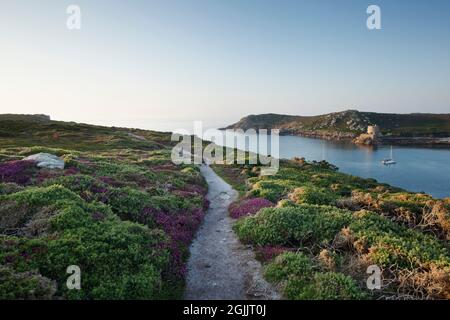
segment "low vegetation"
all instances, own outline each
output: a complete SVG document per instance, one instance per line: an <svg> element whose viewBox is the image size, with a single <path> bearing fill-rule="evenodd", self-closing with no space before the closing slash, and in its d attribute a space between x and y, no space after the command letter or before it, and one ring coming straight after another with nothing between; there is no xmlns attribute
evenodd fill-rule
<svg viewBox="0 0 450 320"><path fill-rule="evenodd" d="M268 280L278 285L286 297L291 299L450 299L450 256L449 247L450 199L435 199L428 195L411 193L373 180L360 178L338 172L337 168L325 162L309 162L297 158L281 162L277 175L260 177L251 174L258 171L257 166L221 166L219 173L239 171L247 188L240 200L231 207L230 214L237 219L235 230L241 241L253 245L257 256L265 265L265 275ZM369 290L366 283L368 277L367 268L375 264L382 270L382 286L380 290ZM248 204L256 200L259 204L263 199L277 205L261 207L258 211L248 209Z"/></svg>
<svg viewBox="0 0 450 320"><path fill-rule="evenodd" d="M188 246L201 222L208 204L205 199L206 185L196 166L174 166L170 159L171 144L169 135L145 131L134 131L131 135L123 129L108 128L49 121L45 119L4 119L0 118L1 131L0 138L0 299L157 299L178 298L182 295L188 255ZM26 155L45 152L60 156L66 163L65 170L38 169L33 161L21 161ZM67 266L78 265L81 270L81 290L68 290L66 283L68 277Z"/></svg>
<svg viewBox="0 0 450 320"><path fill-rule="evenodd" d="M197 167L189 165L175 166L170 159L172 143L168 134L149 131L102 127L52 121L42 116L10 116L0 118L0 299L157 299L178 298L182 296L189 246L209 204L205 201L206 185ZM435 199L428 195L412 193L369 179L363 179L338 172L337 168L326 162L310 162L297 158L289 161L281 161L279 173L272 176L259 176L260 168L254 165L214 165L214 169L240 192L240 199L230 207L230 215L236 219L235 230L240 240L253 246L257 257L263 262L266 278L278 286L288 299L450 299L450 199ZM27 156L42 152L56 155L65 161L65 170L38 168L35 162L24 160ZM81 290L69 290L66 283L68 277L67 268L72 265L80 266L82 274ZM380 290L367 288L367 267L376 265L382 270L382 286Z"/></svg>

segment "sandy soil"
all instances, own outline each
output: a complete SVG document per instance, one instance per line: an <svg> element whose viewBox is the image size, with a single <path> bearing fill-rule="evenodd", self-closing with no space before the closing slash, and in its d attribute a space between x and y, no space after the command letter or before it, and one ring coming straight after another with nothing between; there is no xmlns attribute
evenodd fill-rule
<svg viewBox="0 0 450 320"><path fill-rule="evenodd" d="M220 299L280 299L279 293L268 283L263 279L261 265L255 258L251 248L242 245L238 240L232 229L233 221L228 215L228 207L239 195L208 166L203 165L200 170L208 183L209 189L207 196L211 203L203 223L198 232L196 238L190 248L191 255L188 264L188 271L185 295L185 299L199 300Z"/></svg>

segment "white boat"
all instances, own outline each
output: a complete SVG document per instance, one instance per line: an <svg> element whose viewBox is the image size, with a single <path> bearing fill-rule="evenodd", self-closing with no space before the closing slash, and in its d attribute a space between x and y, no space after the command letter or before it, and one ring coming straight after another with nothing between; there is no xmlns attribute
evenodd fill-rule
<svg viewBox="0 0 450 320"><path fill-rule="evenodd" d="M389 158L382 160L382 164L387 165L392 165L397 163L393 158L393 147L391 146L390 158Z"/></svg>

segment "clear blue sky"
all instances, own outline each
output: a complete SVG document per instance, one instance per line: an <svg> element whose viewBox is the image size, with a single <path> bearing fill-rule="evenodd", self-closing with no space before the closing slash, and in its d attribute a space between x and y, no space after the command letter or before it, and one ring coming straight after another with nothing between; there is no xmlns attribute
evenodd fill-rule
<svg viewBox="0 0 450 320"><path fill-rule="evenodd" d="M200 120L226 124L248 114L271 112L308 115L331 112L350 108L382 112L429 112L450 113L450 1L444 0L307 0L162 0L156 1L62 0L3 0L0 9L0 113L47 113L58 119L108 124L145 126L145 123ZM66 27L66 9L69 4L79 4L82 14L82 31L69 31ZM366 27L366 9L371 3L381 6L382 30L370 32Z"/></svg>

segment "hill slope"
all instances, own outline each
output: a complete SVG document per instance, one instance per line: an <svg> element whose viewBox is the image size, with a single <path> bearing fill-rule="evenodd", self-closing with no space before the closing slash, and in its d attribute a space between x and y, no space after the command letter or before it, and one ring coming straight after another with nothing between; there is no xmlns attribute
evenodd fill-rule
<svg viewBox="0 0 450 320"><path fill-rule="evenodd" d="M174 143L170 141L170 134L143 130L104 127L55 121L41 115L0 115L0 299L166 299L182 297L189 245L203 217L207 206L205 181L195 165L174 165L171 160L171 150ZM51 169L38 166L37 162L24 158L37 153L49 153L60 157L65 163L65 169ZM79 266L81 273L81 290L71 290L66 284L67 268L71 265Z"/></svg>
<svg viewBox="0 0 450 320"><path fill-rule="evenodd" d="M384 113L362 112L354 110L348 110L346 111L315 116L296 116L273 114L251 115L244 118L238 122L227 127L226 129L280 129L281 134L287 134L307 136L337 139L351 139L362 133L366 132L368 125L379 125L382 135L390 137L450 137L450 114L390 114Z"/></svg>
<svg viewBox="0 0 450 320"><path fill-rule="evenodd" d="M82 151L94 150L98 151L125 148L129 148L145 150L151 150L160 149L168 145L172 145L170 134L145 130L111 127L107 127L76 123L74 122L52 121L48 116L40 115L18 115L0 114L0 147L29 147L37 145L44 145L48 147L65 148Z"/></svg>

